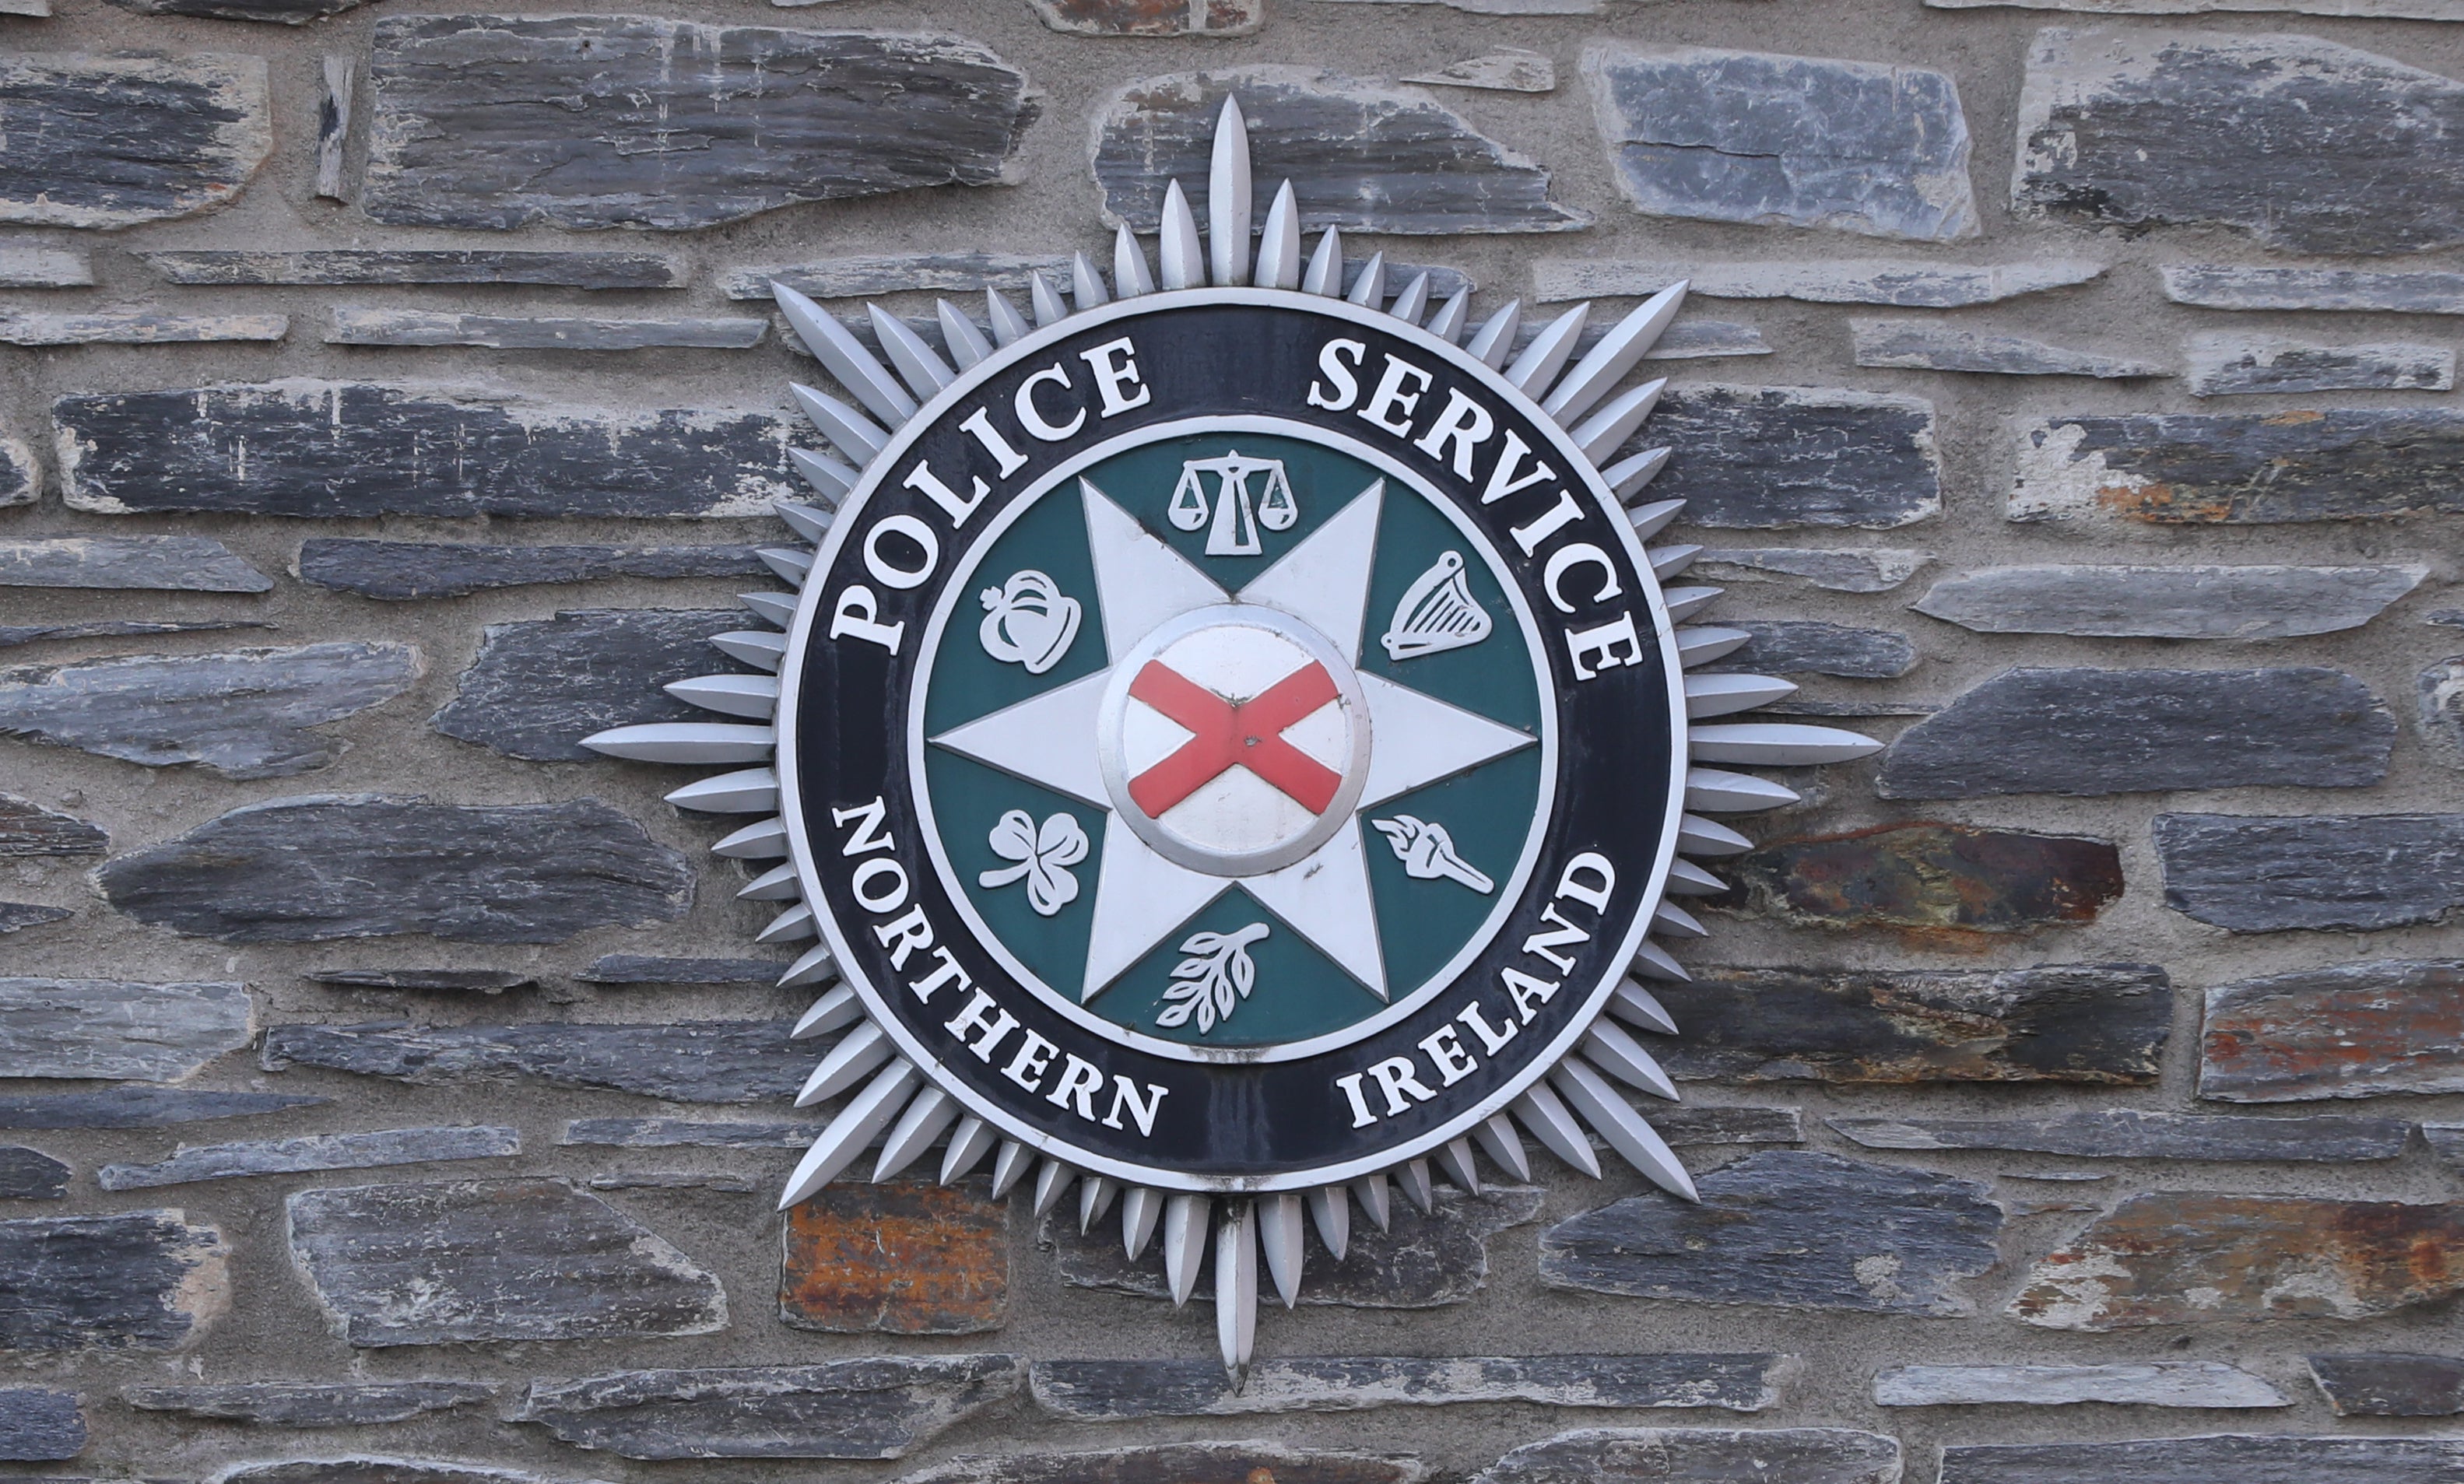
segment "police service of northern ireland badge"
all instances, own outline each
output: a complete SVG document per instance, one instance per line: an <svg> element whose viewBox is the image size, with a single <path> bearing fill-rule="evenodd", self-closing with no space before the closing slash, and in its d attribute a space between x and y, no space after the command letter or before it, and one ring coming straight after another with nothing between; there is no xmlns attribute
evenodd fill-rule
<svg viewBox="0 0 2464 1484"><path fill-rule="evenodd" d="M1681 306L1676 284L1586 343L1583 307L1523 336L1513 303L1474 324L1466 293L1432 305L1426 276L1389 286L1379 258L1349 276L1333 229L1307 259L1288 183L1253 228L1245 128L1228 100L1216 137L1203 238L1177 182L1166 191L1156 271L1123 227L1110 281L1080 254L1067 295L1037 278L1031 319L990 292L988 331L943 302L939 344L875 307L869 344L806 296L776 290L791 324L853 402L800 385L794 394L834 451L794 455L822 500L781 513L812 547L763 553L799 593L746 599L778 630L722 635L718 647L761 670L677 683L674 694L737 721L621 728L589 739L604 753L738 768L671 795L683 808L757 817L714 847L761 870L743 894L784 905L761 941L815 940L783 981L821 991L794 1033L827 1046L798 1102L827 1109L781 1204L851 1174L880 1180L921 1164L950 1182L990 1164L994 1192L1028 1191L1040 1215L1071 1199L1082 1230L1115 1215L1130 1256L1160 1263L1183 1301L1211 1259L1223 1361L1238 1375L1249 1361L1260 1271L1292 1303L1313 1244L1340 1258L1355 1218L1385 1225L1393 1189L1427 1211L1439 1176L1477 1190L1483 1165L1528 1179L1528 1141L1596 1176L1594 1134L1665 1191L1691 1198L1688 1175L1631 1100L1677 1096L1646 1045L1679 1031L1645 984L1684 974L1655 939L1702 933L1675 898L1722 889L1690 861L1749 848L1718 817L1793 801L1787 788L1714 765L1842 761L1875 749L1863 736L1793 722L1725 721L1793 689L1753 674L1686 674L1745 644L1744 632L1680 624L1717 590L1668 586L1695 549L1644 544L1677 516L1678 501L1635 504L1669 450L1626 452L1662 383L1622 384Z"/></svg>

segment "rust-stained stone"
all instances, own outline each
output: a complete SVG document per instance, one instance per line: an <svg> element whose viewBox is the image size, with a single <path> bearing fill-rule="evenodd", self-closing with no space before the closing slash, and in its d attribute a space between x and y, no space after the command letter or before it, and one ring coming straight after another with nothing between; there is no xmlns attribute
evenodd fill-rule
<svg viewBox="0 0 2464 1484"><path fill-rule="evenodd" d="M2124 889L2118 848L2101 840L1924 821L1774 841L1722 867L1735 886L1711 905L1774 916L1797 925L1848 928L1873 927L1968 932L2012 932L2090 922Z"/></svg>
<svg viewBox="0 0 2464 1484"><path fill-rule="evenodd" d="M2428 1204L2159 1190L2133 1196L2068 1244L2039 1261L2007 1313L2046 1328L2091 1331L2224 1320L2371 1319L2464 1292L2464 1202Z"/></svg>
<svg viewBox="0 0 2464 1484"><path fill-rule="evenodd" d="M2052 417L2025 423L2017 429L2015 473L2007 508L2013 521L2116 520L2157 525L2265 524L2383 518L2464 511L2464 413L2406 408L2336 408L2251 414L2123 413Z"/></svg>
<svg viewBox="0 0 2464 1484"><path fill-rule="evenodd" d="M914 1181L877 1185L833 1184L790 1211L784 1228L780 1297L780 1320L791 1328L833 1332L944 1335L979 1333L999 1329L1006 1316L1009 1246L1004 1210L971 1187L945 1188Z"/></svg>
<svg viewBox="0 0 2464 1484"><path fill-rule="evenodd" d="M1265 0L1029 0L1037 15L1053 31L1093 36L1239 35L1255 32L1265 20Z"/></svg>
<svg viewBox="0 0 2464 1484"><path fill-rule="evenodd" d="M2363 1098L2393 1093L2432 1094L2464 1092L2464 960L2368 961L2219 985L2208 991L2199 1083L2200 1097L2239 1103Z"/></svg>

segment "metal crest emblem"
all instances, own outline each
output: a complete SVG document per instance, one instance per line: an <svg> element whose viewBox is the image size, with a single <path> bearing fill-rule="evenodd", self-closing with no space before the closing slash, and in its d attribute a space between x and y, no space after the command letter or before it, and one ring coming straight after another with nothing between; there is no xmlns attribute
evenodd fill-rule
<svg viewBox="0 0 2464 1484"><path fill-rule="evenodd" d="M883 1180L930 1159L945 1184L990 1165L994 1194L1025 1191L1041 1216L1073 1196L1082 1232L1113 1215L1133 1261L1158 1247L1174 1299L1186 1301L1211 1259L1222 1362L1238 1377L1251 1357L1260 1272L1291 1305L1314 1245L1339 1260L1356 1217L1385 1227L1393 1190L1430 1211L1438 1177L1477 1191L1486 1165L1528 1180L1529 1142L1596 1177L1594 1134L1664 1191L1692 1199L1692 1181L1632 1098L1676 1099L1647 1041L1680 1032L1647 985L1686 976L1661 943L1705 931L1676 899L1723 889L1695 861L1749 848L1720 818L1794 801L1790 789L1725 766L1844 761L1878 744L1824 726L1732 719L1795 688L1767 676L1687 673L1745 644L1744 632L1685 624L1719 590L1671 586L1696 549L1650 545L1683 503L1639 498L1670 450L1625 453L1665 383L1622 384L1683 304L1675 284L1585 342L1586 305L1524 337L1514 302L1472 324L1468 291L1433 307L1425 274L1389 294L1381 256L1351 279L1333 229L1307 258L1288 182L1253 229L1245 123L1227 99L1216 134L1203 235L1177 181L1166 189L1156 272L1124 226L1109 279L1080 253L1067 293L1036 277L1031 318L988 290L989 332L943 301L939 345L875 306L870 345L801 293L775 288L788 320L850 398L793 387L829 448L793 450L818 502L780 509L803 545L762 553L797 594L747 596L768 627L715 641L755 670L676 683L671 692L732 720L621 728L587 739L605 754L736 768L671 794L681 808L752 818L713 848L759 871L741 895L781 905L760 941L808 943L781 982L819 992L793 1033L823 1051L797 1104L827 1108L781 1206L848 1175Z"/></svg>

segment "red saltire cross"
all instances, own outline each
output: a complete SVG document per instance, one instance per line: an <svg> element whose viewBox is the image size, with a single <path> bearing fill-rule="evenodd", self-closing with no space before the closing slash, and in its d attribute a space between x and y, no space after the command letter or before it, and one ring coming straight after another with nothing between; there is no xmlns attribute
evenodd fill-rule
<svg viewBox="0 0 2464 1484"><path fill-rule="evenodd" d="M1152 818L1160 816L1232 767L1243 766L1314 814L1324 814L1341 785L1341 776L1282 739L1282 731L1339 696L1326 667L1313 661L1245 702L1231 702L1155 661L1149 661L1134 679L1128 693L1196 734L1129 783L1132 799Z"/></svg>

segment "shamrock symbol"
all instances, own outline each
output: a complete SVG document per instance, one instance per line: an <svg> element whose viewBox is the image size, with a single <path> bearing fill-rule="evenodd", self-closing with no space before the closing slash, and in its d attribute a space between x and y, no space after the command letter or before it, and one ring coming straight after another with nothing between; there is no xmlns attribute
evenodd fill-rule
<svg viewBox="0 0 2464 1484"><path fill-rule="evenodd" d="M1269 929L1265 923L1253 923L1230 933L1198 932L1180 944L1180 951L1190 955L1172 970L1174 983L1163 992L1167 1005L1156 1017L1159 1026L1176 1029L1195 1016L1200 1036L1210 1033L1216 1024L1228 1018L1239 999L1248 997L1255 983L1255 966L1247 951L1248 945L1267 937Z"/></svg>
<svg viewBox="0 0 2464 1484"><path fill-rule="evenodd" d="M1082 862L1089 853L1089 841L1074 816L1065 812L1053 814L1038 828L1030 816L1021 809L1004 812L989 836L989 847L1002 859L1019 863L979 873L979 884L992 890L1023 879L1030 906L1041 916L1053 916L1077 898L1080 885L1067 867Z"/></svg>

